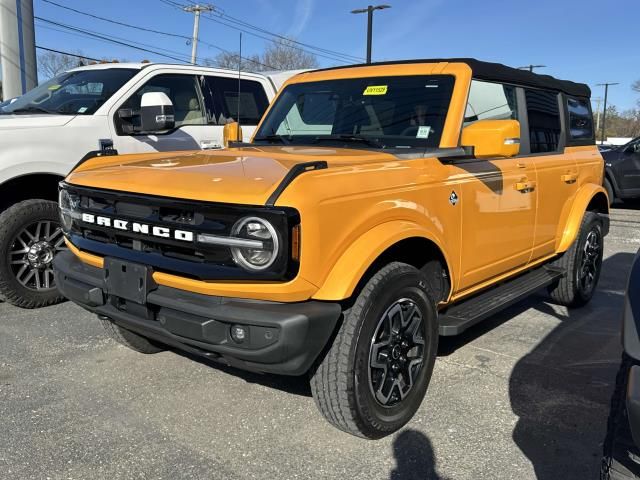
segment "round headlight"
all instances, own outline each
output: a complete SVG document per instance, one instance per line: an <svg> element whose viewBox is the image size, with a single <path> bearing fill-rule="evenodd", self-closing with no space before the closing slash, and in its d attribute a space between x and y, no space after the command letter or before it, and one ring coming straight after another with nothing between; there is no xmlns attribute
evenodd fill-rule
<svg viewBox="0 0 640 480"><path fill-rule="evenodd" d="M245 269L253 271L261 271L267 269L273 264L277 257L279 252L279 240L277 232L271 223L264 219L257 217L245 217L236 222L232 228L232 236L245 239L256 240L262 242L262 248L244 247L240 246L236 247L231 247L231 251L234 261Z"/></svg>
<svg viewBox="0 0 640 480"><path fill-rule="evenodd" d="M61 189L59 192L59 206L60 218L63 231L67 232L71 229L73 224L72 209L73 208L71 196L67 190Z"/></svg>

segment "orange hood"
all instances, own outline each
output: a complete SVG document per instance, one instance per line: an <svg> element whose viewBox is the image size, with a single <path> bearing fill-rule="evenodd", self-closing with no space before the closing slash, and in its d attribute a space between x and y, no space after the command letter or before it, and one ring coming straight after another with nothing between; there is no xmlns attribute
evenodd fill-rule
<svg viewBox="0 0 640 480"><path fill-rule="evenodd" d="M77 185L111 190L203 201L256 205L263 205L295 164L315 161L326 161L329 167L358 165L368 163L395 160L391 154L363 150L320 147L282 146L232 148L226 150L138 154L95 158L79 166L67 178L67 182Z"/></svg>

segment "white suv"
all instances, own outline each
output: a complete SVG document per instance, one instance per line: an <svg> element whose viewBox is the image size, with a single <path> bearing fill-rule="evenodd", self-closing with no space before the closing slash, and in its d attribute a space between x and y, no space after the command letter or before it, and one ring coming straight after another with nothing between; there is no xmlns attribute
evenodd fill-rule
<svg viewBox="0 0 640 480"><path fill-rule="evenodd" d="M238 109L245 139L249 139L280 84L296 72L282 72L272 75L242 73L239 81L238 72L204 67L141 63L107 63L78 68L64 73L0 108L0 297L17 306L33 308L52 304L62 299L55 286L51 264L54 254L65 246L59 227L56 201L58 184L79 161L90 156L124 153L222 148L223 125L238 118ZM163 120L152 126L145 118ZM149 105L160 98L162 105Z"/></svg>

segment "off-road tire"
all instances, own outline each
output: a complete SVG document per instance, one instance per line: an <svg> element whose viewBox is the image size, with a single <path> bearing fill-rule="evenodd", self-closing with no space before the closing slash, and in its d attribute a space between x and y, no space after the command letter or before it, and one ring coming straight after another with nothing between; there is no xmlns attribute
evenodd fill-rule
<svg viewBox="0 0 640 480"><path fill-rule="evenodd" d="M109 319L98 317L108 335L117 342L139 353L150 354L158 353L167 350L162 345L151 340L145 337L124 328Z"/></svg>
<svg viewBox="0 0 640 480"><path fill-rule="evenodd" d="M623 354L621 365L617 375L615 389L611 401L611 406L607 426L607 431L603 447L603 455L601 469L601 480L640 480L640 451L633 440L627 415L626 402L626 395L629 372L634 363L631 358Z"/></svg>
<svg viewBox="0 0 640 480"><path fill-rule="evenodd" d="M615 202L616 201L615 192L610 181L609 180L605 178L603 183L603 187L604 187L607 193L609 201L609 205L612 206Z"/></svg>
<svg viewBox="0 0 640 480"><path fill-rule="evenodd" d="M38 291L27 288L18 281L10 265L10 252L15 238L25 226L41 221L49 221L59 223L58 204L49 200L33 199L15 204L0 214L0 299L19 307L28 309L39 308L55 304L65 300L56 288L46 291Z"/></svg>
<svg viewBox="0 0 640 480"><path fill-rule="evenodd" d="M566 272L565 276L549 288L549 293L552 299L558 304L570 307L579 307L588 303L591 299L597 286L601 270L603 253L603 240L602 223L598 215L593 212L586 212L584 216L576 239L571 247L553 264ZM600 238L600 248L597 261L597 272L595 276L594 285L590 291L584 291L581 287L579 278L581 266L581 256L585 247L589 233L595 228Z"/></svg>
<svg viewBox="0 0 640 480"><path fill-rule="evenodd" d="M331 346L311 374L311 389L316 405L327 421L339 429L356 436L371 439L381 438L398 430L412 418L424 398L432 373L436 355L438 338L437 317L434 298L424 274L410 265L394 262L380 269L363 287L351 307L343 312L343 321ZM384 313L399 299L409 299L421 310L424 340L423 362L411 389L399 403L388 407L378 404L370 388L369 368L370 358L369 349Z"/></svg>

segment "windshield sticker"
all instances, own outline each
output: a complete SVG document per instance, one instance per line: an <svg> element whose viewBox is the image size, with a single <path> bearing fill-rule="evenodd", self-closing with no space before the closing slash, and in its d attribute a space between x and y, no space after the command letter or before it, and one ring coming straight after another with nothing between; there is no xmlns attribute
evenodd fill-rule
<svg viewBox="0 0 640 480"><path fill-rule="evenodd" d="M421 138L425 139L429 137L431 129L431 127L429 126L420 126L417 131L416 138Z"/></svg>
<svg viewBox="0 0 640 480"><path fill-rule="evenodd" d="M82 107L78 109L78 113L85 113L88 109L88 107Z"/></svg>
<svg viewBox="0 0 640 480"><path fill-rule="evenodd" d="M387 93L388 86L386 85L383 85L379 86L369 86L364 90L363 95L386 95Z"/></svg>
<svg viewBox="0 0 640 480"><path fill-rule="evenodd" d="M61 85L52 85L48 87L48 90L53 91L55 91L61 88Z"/></svg>

